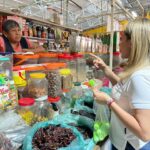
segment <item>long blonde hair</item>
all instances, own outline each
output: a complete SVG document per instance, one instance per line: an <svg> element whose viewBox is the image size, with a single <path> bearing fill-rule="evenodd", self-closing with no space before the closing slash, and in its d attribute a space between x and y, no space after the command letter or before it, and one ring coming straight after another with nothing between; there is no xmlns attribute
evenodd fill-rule
<svg viewBox="0 0 150 150"><path fill-rule="evenodd" d="M129 23L128 24L125 31L124 32L128 40L131 40L131 49L128 60L127 65L124 72L120 74L121 79L124 79L130 76L136 71L146 66L150 66L150 20L145 18L139 18L141 19L137 19Z"/></svg>

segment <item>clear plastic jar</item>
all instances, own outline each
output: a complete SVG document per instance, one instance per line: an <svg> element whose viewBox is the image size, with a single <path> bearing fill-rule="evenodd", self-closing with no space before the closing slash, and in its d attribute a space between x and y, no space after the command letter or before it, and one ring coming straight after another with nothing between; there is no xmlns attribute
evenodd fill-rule
<svg viewBox="0 0 150 150"><path fill-rule="evenodd" d="M12 65L11 61L9 57L1 56L0 59L0 74L2 74L6 75L6 77L10 80L12 80Z"/></svg>
<svg viewBox="0 0 150 150"><path fill-rule="evenodd" d="M76 60L76 62L77 66L76 65L77 73L77 82L84 82L86 79L86 61L83 57L83 55L79 54L75 54L73 56Z"/></svg>
<svg viewBox="0 0 150 150"><path fill-rule="evenodd" d="M61 69L60 71L61 79L61 83L63 92L69 92L70 91L72 87L73 79L71 72L71 70L69 69Z"/></svg>
<svg viewBox="0 0 150 150"><path fill-rule="evenodd" d="M28 125L33 125L35 122L35 114L34 116L35 112L35 107L34 103L35 105L35 100L32 98L23 98L18 101L18 105L17 112Z"/></svg>
<svg viewBox="0 0 150 150"><path fill-rule="evenodd" d="M19 65L32 64L37 64L38 63L39 55L37 54L14 54L14 64L15 66Z"/></svg>
<svg viewBox="0 0 150 150"><path fill-rule="evenodd" d="M27 92L27 83L26 79L25 70L21 69L17 69L17 67L15 68L14 66L13 73L13 79L17 88L18 92L18 97L19 99L24 97L28 97Z"/></svg>
<svg viewBox="0 0 150 150"><path fill-rule="evenodd" d="M39 63L44 63L57 62L58 60L57 54L53 53L43 52L44 53L39 53Z"/></svg>
<svg viewBox="0 0 150 150"><path fill-rule="evenodd" d="M61 98L59 97L54 98L50 97L49 96L48 100L51 104L52 107L54 111L54 117L61 113L63 113L64 108L64 104L61 102Z"/></svg>
<svg viewBox="0 0 150 150"><path fill-rule="evenodd" d="M68 68L71 69L71 72L73 76L73 82L76 82L77 80L76 64L76 59L75 61L74 57L69 54L60 54L58 57L60 62L64 62L67 63Z"/></svg>
<svg viewBox="0 0 150 150"><path fill-rule="evenodd" d="M50 119L53 119L54 113L53 109L50 103L46 100L42 100L40 101L36 101L35 108L36 123L37 122L46 121Z"/></svg>
<svg viewBox="0 0 150 150"><path fill-rule="evenodd" d="M30 77L30 74L33 73L44 73L45 68L41 65L39 64L35 65L24 65L20 67L23 68L25 71L27 81Z"/></svg>
<svg viewBox="0 0 150 150"><path fill-rule="evenodd" d="M36 101L45 100L48 98L48 89L47 80L45 76L47 76L43 73L31 73L30 75L30 79L28 81L28 93L30 97L35 98Z"/></svg>
<svg viewBox="0 0 150 150"><path fill-rule="evenodd" d="M46 72L46 76L48 81L48 96L54 98L55 98L61 95L62 94L61 85L61 78L59 72L59 67L57 66L45 66L47 70Z"/></svg>
<svg viewBox="0 0 150 150"><path fill-rule="evenodd" d="M74 106L76 102L76 100L80 99L81 97L82 99L83 94L83 90L81 86L81 83L79 82L75 82L74 85L73 90L72 88L70 95L71 93L71 107L75 107Z"/></svg>

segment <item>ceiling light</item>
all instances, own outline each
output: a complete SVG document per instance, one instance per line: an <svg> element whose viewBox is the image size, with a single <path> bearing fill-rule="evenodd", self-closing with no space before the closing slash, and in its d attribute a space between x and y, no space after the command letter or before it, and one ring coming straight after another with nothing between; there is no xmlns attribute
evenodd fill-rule
<svg viewBox="0 0 150 150"><path fill-rule="evenodd" d="M135 11L131 11L132 15L132 16L136 18L137 17L137 13Z"/></svg>

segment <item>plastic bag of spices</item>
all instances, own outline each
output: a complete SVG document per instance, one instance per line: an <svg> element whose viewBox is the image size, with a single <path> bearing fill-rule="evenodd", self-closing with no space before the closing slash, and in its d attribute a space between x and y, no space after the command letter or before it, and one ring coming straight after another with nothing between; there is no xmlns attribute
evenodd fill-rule
<svg viewBox="0 0 150 150"><path fill-rule="evenodd" d="M78 129L79 132L83 135L84 141L84 149L82 150L92 150L94 148L95 144L93 140L93 134L94 120L91 119L85 116L77 115L79 114L73 115L75 114L66 113L68 114L64 114L60 116L55 117L54 120L60 123L62 122L66 124L70 125Z"/></svg>
<svg viewBox="0 0 150 150"><path fill-rule="evenodd" d="M49 121L47 122L43 122L35 124L28 134L27 135L24 140L23 145L23 150L32 150L33 148L33 144L32 146L33 139L35 135L39 129L44 130L42 129L46 130L46 128L51 127L55 127L53 126L60 127L58 126L62 127L59 129L62 131L65 129L71 129L71 131L75 137L75 139L66 147L62 147L57 150L82 150L80 149L84 150L84 140L82 135L81 134L76 128L63 123L60 124L60 122L54 121ZM59 136L59 134L58 136L56 131L55 133L55 139L56 141ZM67 142L62 140L64 139L61 139L61 143L65 142ZM70 137L65 133L64 132L69 139L72 137ZM46 142L45 144L44 142L42 147L45 146ZM55 147L58 143L54 145ZM61 129L62 128L64 129ZM43 132L42 133L43 135Z"/></svg>

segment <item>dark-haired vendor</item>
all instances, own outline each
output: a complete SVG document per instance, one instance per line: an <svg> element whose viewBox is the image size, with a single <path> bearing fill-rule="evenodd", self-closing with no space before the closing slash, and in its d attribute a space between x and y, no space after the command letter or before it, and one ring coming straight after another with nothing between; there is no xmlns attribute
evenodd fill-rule
<svg viewBox="0 0 150 150"><path fill-rule="evenodd" d="M16 21L12 20L6 20L2 25L2 36L0 38L0 52L16 53L17 52L37 52L44 51L44 48L42 46L36 47L35 47L33 43L32 43L26 38L22 37L22 33L21 29L19 25Z"/></svg>

